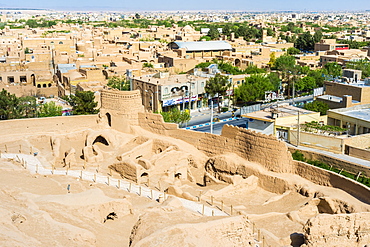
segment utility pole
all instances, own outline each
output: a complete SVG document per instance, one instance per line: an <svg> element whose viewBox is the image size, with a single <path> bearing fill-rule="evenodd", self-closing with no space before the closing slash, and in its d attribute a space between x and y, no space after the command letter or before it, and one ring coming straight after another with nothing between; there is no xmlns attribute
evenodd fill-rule
<svg viewBox="0 0 370 247"><path fill-rule="evenodd" d="M300 111L298 108L298 119L297 134L297 148L299 146L300 140Z"/></svg>
<svg viewBox="0 0 370 247"><path fill-rule="evenodd" d="M293 77L293 93L292 104L294 107L294 103L295 91L295 81ZM299 114L298 113L298 115L299 115Z"/></svg>
<svg viewBox="0 0 370 247"><path fill-rule="evenodd" d="M186 96L186 91L184 91L182 96L183 100L183 107L182 111L185 111L185 97L183 96Z"/></svg>
<svg viewBox="0 0 370 247"><path fill-rule="evenodd" d="M213 101L211 97L211 114L210 129L210 133L213 134Z"/></svg>

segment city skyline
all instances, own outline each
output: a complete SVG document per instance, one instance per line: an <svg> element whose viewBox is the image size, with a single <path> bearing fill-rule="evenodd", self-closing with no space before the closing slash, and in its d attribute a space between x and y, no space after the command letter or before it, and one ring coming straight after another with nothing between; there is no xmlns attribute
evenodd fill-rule
<svg viewBox="0 0 370 247"><path fill-rule="evenodd" d="M109 6L104 2L93 0L91 1L83 0L79 2L68 0L62 2L53 0L49 1L43 0L36 1L31 3L26 0L19 0L13 3L0 4L0 7L5 8L35 8L61 10L97 10L110 11L114 10L119 11L177 11L212 10L249 11L362 11L370 9L370 5L368 1L362 0L353 1L349 7L348 5L348 1L341 0L337 1L324 1L314 0L310 1L310 4L289 0L277 1L269 0L261 2L235 0L231 1L200 2L192 0L184 2L185 1L173 1L165 0L158 3L146 0L138 2L124 2L115 0L111 1Z"/></svg>

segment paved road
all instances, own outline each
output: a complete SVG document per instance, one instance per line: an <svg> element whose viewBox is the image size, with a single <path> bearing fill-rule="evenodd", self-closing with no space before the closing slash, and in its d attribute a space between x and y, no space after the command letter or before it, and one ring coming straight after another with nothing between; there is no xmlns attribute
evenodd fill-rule
<svg viewBox="0 0 370 247"><path fill-rule="evenodd" d="M194 112L191 113L191 120L187 123L187 127L189 126L193 126L201 124L209 123L211 119L211 111L210 109L206 109L199 112L198 111ZM214 112L213 114L214 118L216 115L218 116L220 120L227 119L232 117L232 112L230 111L222 113L217 113L217 108L214 108ZM235 111L235 115L236 117L239 113L240 115L240 110Z"/></svg>
<svg viewBox="0 0 370 247"><path fill-rule="evenodd" d="M220 135L223 127L226 124L237 126L241 127L246 128L246 123L247 119L239 118L240 119L229 120L231 121L219 122L213 124L213 134L215 134ZM206 132L210 133L210 125L206 125L206 126L193 129L194 131L205 132Z"/></svg>
<svg viewBox="0 0 370 247"><path fill-rule="evenodd" d="M191 120L186 124L186 128L187 127L208 123L209 123L211 119L211 110L208 108L204 109L204 108L199 111L192 111L191 114ZM214 106L213 115L214 116L218 116L220 120L226 119L232 117L232 112L230 111L222 113L217 112L218 108ZM305 96L294 98L294 102L296 103L305 102L313 100L313 95L307 95L309 96ZM293 99L289 99L287 100L283 100L278 102L279 103L287 103L291 104L293 103ZM261 108L265 108L276 104L277 102L272 103L264 104L263 105L262 103ZM239 109L235 112L235 116L239 116L240 114L240 109Z"/></svg>

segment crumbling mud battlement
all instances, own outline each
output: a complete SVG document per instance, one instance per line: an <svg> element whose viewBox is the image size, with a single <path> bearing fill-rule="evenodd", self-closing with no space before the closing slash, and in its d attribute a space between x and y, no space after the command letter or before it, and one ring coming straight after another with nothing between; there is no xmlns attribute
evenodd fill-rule
<svg viewBox="0 0 370 247"><path fill-rule="evenodd" d="M205 153L210 156L226 153L235 153L248 160L259 163L264 166L269 170L277 172L294 172L294 167L292 158L284 142L280 141L275 137L262 134L242 128L226 125L224 127L220 136L208 133L204 133L180 129L178 129L176 125L164 123L160 115L148 113L139 113L140 119L139 123L141 127L155 133L157 133L169 136L186 141Z"/></svg>

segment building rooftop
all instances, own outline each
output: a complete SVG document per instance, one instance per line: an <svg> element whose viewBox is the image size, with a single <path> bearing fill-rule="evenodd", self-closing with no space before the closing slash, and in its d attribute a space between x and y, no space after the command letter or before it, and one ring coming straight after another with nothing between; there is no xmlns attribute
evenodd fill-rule
<svg viewBox="0 0 370 247"><path fill-rule="evenodd" d="M368 109L354 110L348 111L341 114L351 117L352 117L363 120L368 121L370 121L370 108L366 108Z"/></svg>
<svg viewBox="0 0 370 247"><path fill-rule="evenodd" d="M177 42L173 42L180 48L178 49L185 48L186 51L203 51L222 50L232 50L232 48L230 44L226 41L206 41L186 42L179 42L175 41Z"/></svg>
<svg viewBox="0 0 370 247"><path fill-rule="evenodd" d="M278 118L295 116L298 115L298 111L302 114L308 114L317 113L312 111L311 111L300 108L285 104L277 106L275 106L272 108L266 108L266 109L250 113L243 115L243 117L261 120L266 121L273 122L274 120L272 117L272 112L276 113L278 114Z"/></svg>
<svg viewBox="0 0 370 247"><path fill-rule="evenodd" d="M343 98L341 97L330 95L324 95L316 97L318 98L334 102L339 103L343 101Z"/></svg>
<svg viewBox="0 0 370 247"><path fill-rule="evenodd" d="M145 76L139 77L135 77L134 79L138 80L155 84L161 85L161 86L178 84L182 85L191 81L195 81L204 80L204 81L208 78L206 78L195 76L188 77L190 76L185 74L181 74L179 75L175 75L167 76L164 78L157 78L152 75Z"/></svg>

